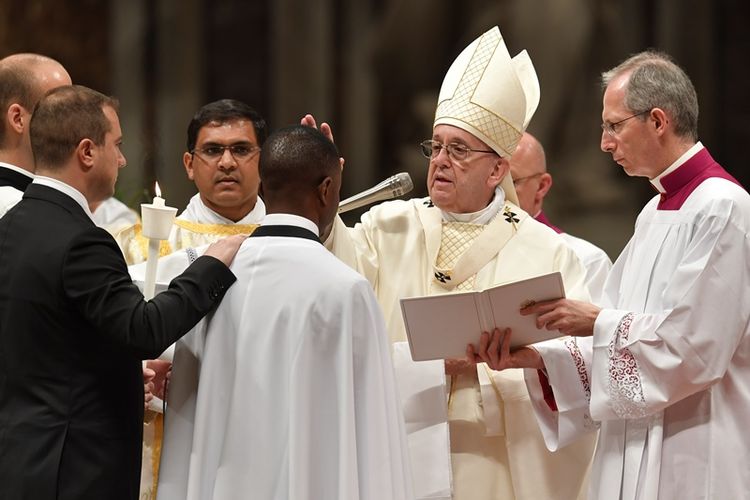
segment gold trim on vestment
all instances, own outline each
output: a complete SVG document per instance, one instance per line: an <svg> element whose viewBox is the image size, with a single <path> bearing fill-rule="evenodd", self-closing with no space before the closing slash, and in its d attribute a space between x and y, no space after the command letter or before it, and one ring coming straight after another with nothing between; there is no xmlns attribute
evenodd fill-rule
<svg viewBox="0 0 750 500"><path fill-rule="evenodd" d="M175 219L173 224L195 233L204 234L215 234L230 236L230 235L245 234L251 234L260 224L205 224L179 219Z"/></svg>
<svg viewBox="0 0 750 500"><path fill-rule="evenodd" d="M142 235L142 224L135 224L133 227L134 235L134 239L138 246L142 254L144 261L148 256L149 239ZM171 254L173 251L168 240L161 240L159 247L159 257L162 257Z"/></svg>
<svg viewBox="0 0 750 500"><path fill-rule="evenodd" d="M484 372L487 376L496 396L498 403L498 417L501 422L502 428L498 429L501 435L505 435L505 429L504 402L501 391L496 382L493 375L493 370L485 363L478 363L477 366L478 371L482 367L484 368ZM482 379L478 372L478 378L480 389L480 395L481 397ZM485 416L484 423L487 430L488 426L486 415ZM482 399L483 403L484 406L484 399Z"/></svg>
<svg viewBox="0 0 750 500"><path fill-rule="evenodd" d="M457 260L451 270L440 269L436 267L438 254L441 243L442 225L442 215L439 208L418 205L417 210L424 230L428 254L433 270L432 283L437 285L446 290L453 290L454 286L474 275L483 267L497 256L504 246L516 232L528 215L511 203L506 203L502 212L492 220L478 236L471 245ZM445 282L440 282L434 275L438 273L451 277Z"/></svg>
<svg viewBox="0 0 750 500"><path fill-rule="evenodd" d="M192 233L199 234L208 234L222 236L228 236L240 234L251 234L260 224L203 224L185 220L175 219L173 224ZM132 228L134 234L133 238L135 243L140 251L144 260L147 259L149 239L142 235L142 224L135 224ZM168 240L161 240L159 248L159 257L164 257L182 248L173 248Z"/></svg>
<svg viewBox="0 0 750 500"><path fill-rule="evenodd" d="M155 426L154 431L154 440L152 454L152 472L153 476L152 489L152 498L157 498L158 477L159 479L160 462L162 449L164 428L164 413L159 413L152 423Z"/></svg>

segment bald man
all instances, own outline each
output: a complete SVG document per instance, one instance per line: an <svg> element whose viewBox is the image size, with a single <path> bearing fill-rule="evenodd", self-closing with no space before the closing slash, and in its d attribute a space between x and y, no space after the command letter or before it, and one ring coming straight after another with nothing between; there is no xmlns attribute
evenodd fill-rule
<svg viewBox="0 0 750 500"><path fill-rule="evenodd" d="M546 157L542 144L533 136L525 131L510 161L510 168L513 181L519 200L521 208L531 215L538 221L548 226L560 234L586 267L586 284L588 288L593 302L598 303L607 276L612 265L611 261L603 250L589 242L566 233L549 222L542 209L544 199L552 186L552 177L546 170Z"/></svg>
<svg viewBox="0 0 750 500"><path fill-rule="evenodd" d="M70 76L60 63L48 57L30 53L21 53L8 56L0 60L0 109L3 113L0 117L0 217L19 201L26 187L31 183L35 169L29 134L29 125L32 112L36 104L49 90L72 83Z"/></svg>

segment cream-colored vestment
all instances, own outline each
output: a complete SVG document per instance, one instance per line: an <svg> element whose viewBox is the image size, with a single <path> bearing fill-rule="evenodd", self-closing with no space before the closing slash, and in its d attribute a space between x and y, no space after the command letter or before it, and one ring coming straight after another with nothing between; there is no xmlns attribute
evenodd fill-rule
<svg viewBox="0 0 750 500"><path fill-rule="evenodd" d="M551 453L547 451L541 434L536 425L521 370L492 371L484 364L478 364L476 372L445 379L442 361L413 363L403 342L406 338L399 302L399 298L438 294L467 289L480 290L500 283L518 280L555 271L561 271L568 297L587 299L583 268L574 253L554 231L535 221L514 204L502 200L502 190L498 190L499 204L484 225L445 221L443 212L426 199L387 202L372 208L354 228L348 228L337 218L326 246L370 281L383 310L390 339L394 344L394 356L409 440L417 498L451 498L459 500L534 499L576 499L585 488L586 477L593 451L593 438Z"/></svg>

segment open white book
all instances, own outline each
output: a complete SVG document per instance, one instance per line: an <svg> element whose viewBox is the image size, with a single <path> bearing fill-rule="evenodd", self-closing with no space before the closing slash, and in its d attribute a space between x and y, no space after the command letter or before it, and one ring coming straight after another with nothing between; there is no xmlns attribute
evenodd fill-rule
<svg viewBox="0 0 750 500"><path fill-rule="evenodd" d="M540 330L535 327L536 315L520 316L520 308L535 302L564 298L565 294L561 275L559 271L511 283L502 284L482 291L463 292L439 295L400 299L402 312L413 361L464 357L468 343L478 346L482 331L492 332L494 328L512 328L511 349L561 336L559 331Z"/></svg>

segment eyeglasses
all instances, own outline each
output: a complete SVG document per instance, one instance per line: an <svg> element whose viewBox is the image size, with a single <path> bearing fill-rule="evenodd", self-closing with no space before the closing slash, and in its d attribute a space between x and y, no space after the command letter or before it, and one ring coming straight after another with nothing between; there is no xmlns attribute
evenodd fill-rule
<svg viewBox="0 0 750 500"><path fill-rule="evenodd" d="M516 186L522 182L529 179L539 176L543 174L543 172L539 172L534 174L533 174L513 179L513 183L515 187Z"/></svg>
<svg viewBox="0 0 750 500"><path fill-rule="evenodd" d="M603 131L607 132L610 136L615 137L619 130L617 126L635 117L640 116L647 113L650 113L651 109L649 109L629 116L623 119L613 123L605 122L600 125Z"/></svg>
<svg viewBox="0 0 750 500"><path fill-rule="evenodd" d="M424 140L420 145L424 156L429 159L433 159L439 155L441 150L445 149L447 154L453 159L457 161L462 161L466 159L470 152L498 154L494 151L490 150L480 150L470 148L462 144L444 144L438 141L430 140Z"/></svg>
<svg viewBox="0 0 750 500"><path fill-rule="evenodd" d="M217 161L224 155L224 151L228 150L234 159L239 162L249 160L255 153L260 151L261 147L242 144L234 144L230 145L211 145L200 148L193 149L190 153L193 154L197 153L205 160L213 162Z"/></svg>

